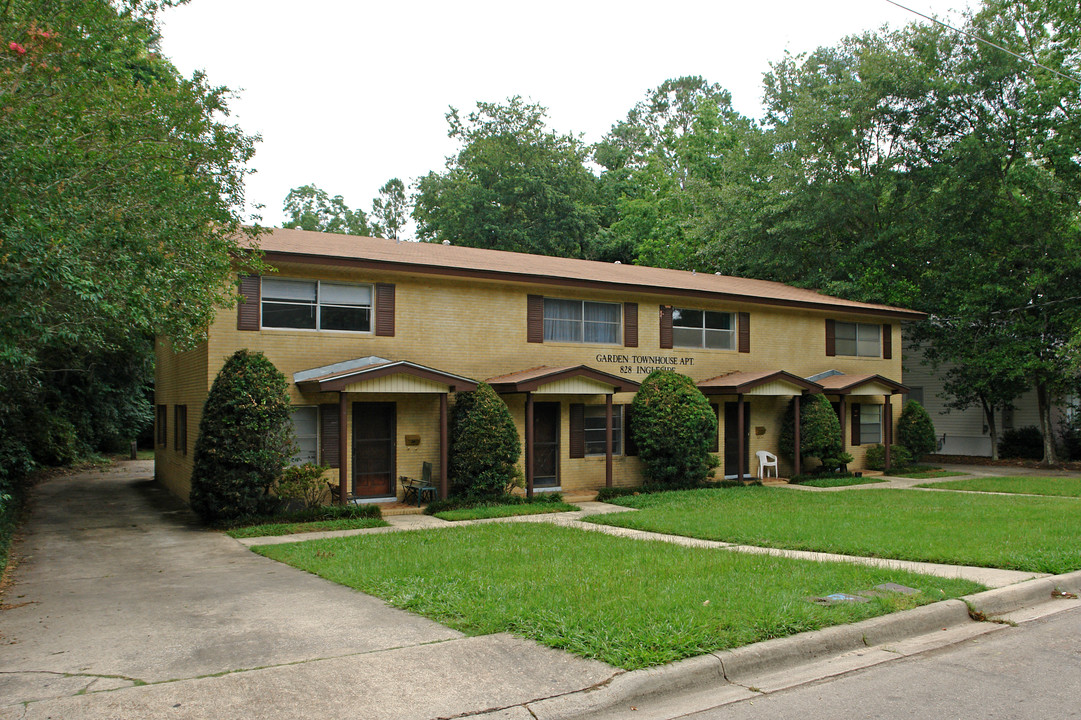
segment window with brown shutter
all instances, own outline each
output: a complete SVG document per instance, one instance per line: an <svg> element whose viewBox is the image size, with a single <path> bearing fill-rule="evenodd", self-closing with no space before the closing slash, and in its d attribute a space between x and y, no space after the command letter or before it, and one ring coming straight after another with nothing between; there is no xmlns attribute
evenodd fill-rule
<svg viewBox="0 0 1081 720"><path fill-rule="evenodd" d="M168 442L167 427L167 405L161 404L157 406L157 445L161 447L166 447Z"/></svg>
<svg viewBox="0 0 1081 720"><path fill-rule="evenodd" d="M237 329L241 331L258 331L260 327L260 307L261 303L260 290L260 277L256 275L240 276L239 285L239 294L241 298L238 302Z"/></svg>
<svg viewBox="0 0 1081 720"><path fill-rule="evenodd" d="M527 295L527 342L532 343L543 343L543 297L539 295Z"/></svg>
<svg viewBox="0 0 1081 720"><path fill-rule="evenodd" d="M854 446L861 444L860 421L860 405L857 403L852 403L851 410L851 444Z"/></svg>
<svg viewBox="0 0 1081 720"><path fill-rule="evenodd" d="M830 318L825 321L825 341L826 355L831 357L836 355L836 322Z"/></svg>
<svg viewBox="0 0 1081 720"><path fill-rule="evenodd" d="M638 303L624 302L624 347L638 347Z"/></svg>
<svg viewBox="0 0 1081 720"><path fill-rule="evenodd" d="M340 467L340 459L339 405L335 404L324 404L319 406L320 410L320 463L325 466L332 467Z"/></svg>
<svg viewBox="0 0 1081 720"><path fill-rule="evenodd" d="M186 454L187 450L187 426L186 405L176 405L174 408L174 450L182 454Z"/></svg>
<svg viewBox="0 0 1081 720"><path fill-rule="evenodd" d="M738 353L750 353L750 332L749 313L741 311L738 315Z"/></svg>
<svg viewBox="0 0 1081 720"><path fill-rule="evenodd" d="M888 323L882 324L882 355L883 359L892 359L892 325Z"/></svg>
<svg viewBox="0 0 1081 720"><path fill-rule="evenodd" d="M659 332L660 340L660 348L669 349L673 347L673 309L671 305L660 305L660 328Z"/></svg>
<svg viewBox="0 0 1081 720"><path fill-rule="evenodd" d="M632 430L633 407L631 403L623 406L623 415L625 442L625 450L624 454L627 456L638 456L638 448L633 435Z"/></svg>
<svg viewBox="0 0 1081 720"><path fill-rule="evenodd" d="M585 408L584 404L570 404L569 409L569 457L574 458L581 458L585 457Z"/></svg>
<svg viewBox="0 0 1081 720"><path fill-rule="evenodd" d="M376 310L375 335L380 336L395 336L395 285L388 283L377 283L375 287L376 293Z"/></svg>

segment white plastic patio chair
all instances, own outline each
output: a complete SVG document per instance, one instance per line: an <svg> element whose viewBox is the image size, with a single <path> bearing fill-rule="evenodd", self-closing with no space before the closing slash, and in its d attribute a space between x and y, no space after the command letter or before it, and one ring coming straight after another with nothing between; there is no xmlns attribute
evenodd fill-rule
<svg viewBox="0 0 1081 720"><path fill-rule="evenodd" d="M756 451L759 467L758 472L758 476L760 480L768 476L768 468L772 467L774 477L778 477L778 460L777 456L767 451Z"/></svg>

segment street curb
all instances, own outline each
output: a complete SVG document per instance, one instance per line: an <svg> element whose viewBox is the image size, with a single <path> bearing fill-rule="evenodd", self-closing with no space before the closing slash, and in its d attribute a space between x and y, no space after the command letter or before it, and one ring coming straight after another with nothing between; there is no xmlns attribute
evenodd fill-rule
<svg viewBox="0 0 1081 720"><path fill-rule="evenodd" d="M673 694L704 686L738 685L743 680L783 671L818 660L865 648L940 631L1052 601L1052 591L1081 593L1081 571L1035 579L1013 585L940 602L847 625L841 625L692 658L663 666L621 673L602 685L572 693L524 704L537 720L566 720L594 715L623 706L641 704L650 697Z"/></svg>

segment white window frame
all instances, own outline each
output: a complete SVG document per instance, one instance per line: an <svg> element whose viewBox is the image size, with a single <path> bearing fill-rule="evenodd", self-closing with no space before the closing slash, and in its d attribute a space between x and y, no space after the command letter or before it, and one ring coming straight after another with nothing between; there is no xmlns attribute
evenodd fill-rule
<svg viewBox="0 0 1081 720"><path fill-rule="evenodd" d="M319 405L295 405L290 407L290 418L298 443L297 442L298 453L288 460L290 465L297 466L309 462L317 465L320 459L321 443L321 434ZM298 430L295 416L298 411L311 410L314 414L314 421L315 435L302 435ZM301 437L314 439L314 459L305 459L302 455L303 449L300 443Z"/></svg>
<svg viewBox="0 0 1081 720"><path fill-rule="evenodd" d="M835 321L834 348L836 356L879 358L882 354L882 326L878 324ZM841 338L842 327L854 329L854 339ZM853 352L842 350L841 342L854 343ZM868 345L873 343L875 347L873 352L861 348L861 345Z"/></svg>
<svg viewBox="0 0 1081 720"><path fill-rule="evenodd" d="M564 298L544 297L542 314L543 332L543 342L562 342L583 344L622 345L623 304L618 302L595 301ZM580 307L579 319L568 319L548 316L549 302L570 303L578 303ZM588 305L598 305L614 307L618 312L618 318L613 322L586 320L586 309ZM615 326L615 339L610 341L594 341L585 339L585 328L587 324ZM549 337L549 322L574 323L577 327L577 339Z"/></svg>
<svg viewBox="0 0 1081 720"><path fill-rule="evenodd" d="M262 329L302 331L341 332L355 334L368 334L373 333L375 304L375 286L367 283L352 283L294 278L262 277L261 281L260 294L260 325ZM302 304L298 302L289 302L285 300L267 299L263 285L268 281L315 285L315 298L313 306L315 310L315 328L309 328L275 325L267 325L263 320L266 314L261 310L266 304L295 305ZM330 308L340 307L366 309L368 313L368 330L326 329L322 327L323 307ZM367 288L369 299L367 305L348 305L323 301L323 285Z"/></svg>
<svg viewBox="0 0 1081 720"><path fill-rule="evenodd" d="M606 405L584 405L583 437L586 457L606 456L605 446L606 442ZM623 422L624 414L622 405L613 405L612 420L613 456L624 454L623 439ZM600 427L590 427L590 420L596 420L599 414ZM590 435L596 436L599 432L599 439L590 440ZM595 448L591 451L591 445Z"/></svg>
<svg viewBox="0 0 1081 720"><path fill-rule="evenodd" d="M672 326L673 332L673 346L678 347L714 350L735 351L737 347L738 318L736 313L695 308L673 308ZM702 323L698 328L677 325L680 314L687 312L698 312L702 314ZM728 316L730 329L708 328L707 318L709 314ZM726 338L727 343L725 347L711 347L706 344L707 333L713 333ZM688 343L679 339L681 335L686 335L695 330L700 331L696 343Z"/></svg>
<svg viewBox="0 0 1081 720"><path fill-rule="evenodd" d="M862 404L860 410L860 427L859 434L860 444L881 444L883 440L882 426L883 406L875 404ZM867 422L870 415L876 416L874 422Z"/></svg>

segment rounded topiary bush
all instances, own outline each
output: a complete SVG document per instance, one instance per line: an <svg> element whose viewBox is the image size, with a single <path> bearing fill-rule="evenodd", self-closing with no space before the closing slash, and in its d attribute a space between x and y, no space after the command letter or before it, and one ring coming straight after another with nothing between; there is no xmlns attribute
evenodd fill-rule
<svg viewBox="0 0 1081 720"><path fill-rule="evenodd" d="M458 393L450 417L448 457L449 492L452 496L478 498L500 496L515 483L517 462L521 453L521 442L512 417L505 403L489 385L480 382L476 391Z"/></svg>
<svg viewBox="0 0 1081 720"><path fill-rule="evenodd" d="M933 453L937 448L936 432L930 416L920 403L914 400L909 400L905 405L900 416L897 427L897 434L900 444L907 448L913 459L917 460L923 456Z"/></svg>
<svg viewBox="0 0 1081 720"><path fill-rule="evenodd" d="M1035 426L1027 426L1003 431L999 444L999 457L1004 458L1042 459L1044 453L1043 436L1041 431Z"/></svg>
<svg viewBox="0 0 1081 720"><path fill-rule="evenodd" d="M632 432L646 476L650 482L673 486L694 485L710 477L720 462L710 450L717 436L717 422L716 415L705 397L689 377L669 370L656 370L646 377L635 396L632 405Z"/></svg>
<svg viewBox="0 0 1081 720"><path fill-rule="evenodd" d="M814 394L801 398L800 417L800 459L817 458L823 470L834 470L852 461L852 456L844 452L839 420L832 406L825 396L820 394ZM790 401L782 422L779 441L781 454L790 459L794 457L794 402Z"/></svg>
<svg viewBox="0 0 1081 720"><path fill-rule="evenodd" d="M245 516L265 514L272 509L276 501L268 492L295 451L295 444L286 378L262 353L254 353L241 349L229 358L218 374L209 392L200 422L199 435L194 448L192 482L190 501L192 509L207 522L222 522Z"/></svg>
<svg viewBox="0 0 1081 720"><path fill-rule="evenodd" d="M911 466L913 459L907 447L895 444L890 446L890 470L901 470ZM885 446L881 444L876 444L866 450L864 463L868 470L885 470Z"/></svg>

